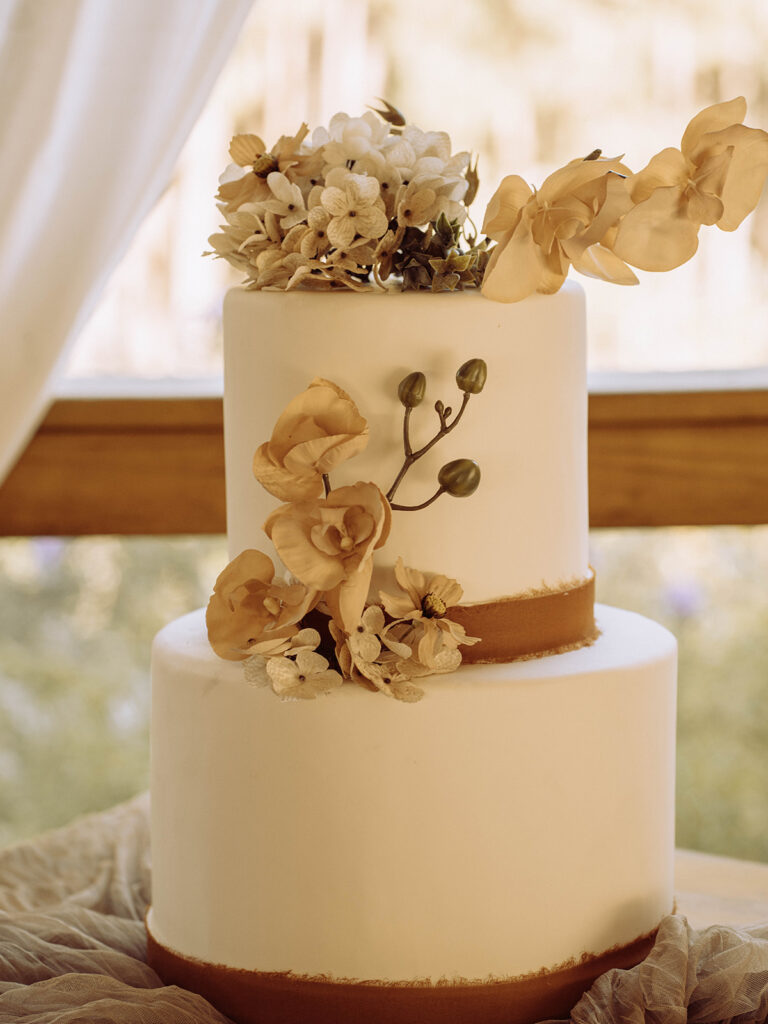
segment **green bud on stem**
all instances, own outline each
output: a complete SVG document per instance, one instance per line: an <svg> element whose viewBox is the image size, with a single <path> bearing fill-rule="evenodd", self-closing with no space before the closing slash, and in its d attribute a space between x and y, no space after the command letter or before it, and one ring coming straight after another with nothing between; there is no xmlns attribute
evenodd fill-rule
<svg viewBox="0 0 768 1024"><path fill-rule="evenodd" d="M398 396L401 403L407 408L413 408L419 405L423 401L426 390L426 377L422 372L414 371L406 376L400 383L398 387Z"/></svg>
<svg viewBox="0 0 768 1024"><path fill-rule="evenodd" d="M457 385L461 391L471 394L477 394L481 392L485 385L487 377L487 366L484 360L477 358L473 358L464 363L459 369L456 374L456 381Z"/></svg>
<svg viewBox="0 0 768 1024"><path fill-rule="evenodd" d="M446 464L439 470L438 481L444 491L453 496L460 497L469 496L474 493L479 485L481 476L479 465L472 459L457 459Z"/></svg>

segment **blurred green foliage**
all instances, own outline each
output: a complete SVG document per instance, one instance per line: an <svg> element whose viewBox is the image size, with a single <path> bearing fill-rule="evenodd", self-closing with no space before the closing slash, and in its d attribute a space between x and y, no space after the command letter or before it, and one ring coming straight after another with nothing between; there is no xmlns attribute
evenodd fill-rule
<svg viewBox="0 0 768 1024"><path fill-rule="evenodd" d="M7 539L0 542L0 844L65 823L80 813L107 808L148 786L149 663L152 635L168 621L206 602L211 582L227 559L224 539L89 538L67 541L56 538Z"/></svg>
<svg viewBox="0 0 768 1024"><path fill-rule="evenodd" d="M688 527L671 529L594 531L591 538L599 601L638 611L665 624L679 639L677 775L677 846L746 859L768 861L768 598L768 527L708 528Z"/></svg>
<svg viewBox="0 0 768 1024"><path fill-rule="evenodd" d="M110 806L147 787L150 647L154 633L171 619L205 603L214 578L227 559L224 538L167 538L7 539L0 542L0 845L70 821L78 814ZM644 613L670 627L680 641L678 741L678 845L738 857L768 861L768 628L768 527L594 531L591 556L598 575L598 600Z"/></svg>

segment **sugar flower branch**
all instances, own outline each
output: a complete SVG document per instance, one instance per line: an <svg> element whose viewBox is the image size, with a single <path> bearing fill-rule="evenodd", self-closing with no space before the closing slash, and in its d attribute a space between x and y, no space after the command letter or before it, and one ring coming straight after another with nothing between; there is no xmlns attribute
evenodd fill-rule
<svg viewBox="0 0 768 1024"><path fill-rule="evenodd" d="M332 692L346 679L404 702L418 701L424 692L410 681L415 677L454 669L461 659L458 646L475 642L459 624L451 622L443 596L462 594L459 585L440 576L425 596L420 613L410 609L401 615L386 615L381 606L369 603L374 554L388 541L393 506L375 483L362 481L334 489L329 472L343 461L361 452L368 441L368 424L349 395L333 382L318 377L281 412L270 439L259 447L253 461L254 474L265 488L285 502L273 511L263 526L291 578L277 578L272 560L260 550L244 550L218 576L206 615L210 644L220 657L243 662L247 682L269 684L282 699L305 700ZM428 447L455 426L471 394L481 391L487 374L483 360L471 360L458 370L457 381L465 396L461 411L450 421L451 409L438 408L441 429ZM455 460L440 469L439 493L469 495L479 483L479 469L472 460ZM401 387L401 397L412 403L426 392L424 375L411 374L409 383ZM406 581L410 571L401 565L395 578ZM406 426L404 440L414 459L425 451L412 452ZM313 625L322 625L324 637Z"/></svg>
<svg viewBox="0 0 768 1024"><path fill-rule="evenodd" d="M483 360L475 358L464 363L456 373L456 383L462 393L462 404L451 420L453 409L445 406L441 400L436 401L435 407L440 423L439 429L428 442L414 452L410 437L410 419L412 411L423 401L426 391L426 379L423 373L416 371L409 374L399 383L398 394L401 404L405 407L403 430L404 463L386 494L393 510L416 511L425 508L446 492L454 496L468 496L476 490L480 480L480 469L475 461L468 459L459 459L443 466L438 476L439 488L432 496L420 504L409 506L392 503L392 499L409 469L440 440L456 427L465 411L472 395L481 393L487 378L487 366Z"/></svg>

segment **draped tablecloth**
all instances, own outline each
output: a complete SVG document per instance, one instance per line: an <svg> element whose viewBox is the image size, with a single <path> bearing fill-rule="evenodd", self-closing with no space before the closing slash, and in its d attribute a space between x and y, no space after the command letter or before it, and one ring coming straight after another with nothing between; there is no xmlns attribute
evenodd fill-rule
<svg viewBox="0 0 768 1024"><path fill-rule="evenodd" d="M75 1024L227 1024L228 1020L200 997L162 982L147 965L143 918L150 898L148 799L146 794L109 811L89 816L64 828L0 851L0 1024ZM601 977L571 1012L572 1024L764 1024L768 1019L768 924L741 928L713 926L697 931L681 915L664 918L653 950L644 963L629 971L612 971Z"/></svg>

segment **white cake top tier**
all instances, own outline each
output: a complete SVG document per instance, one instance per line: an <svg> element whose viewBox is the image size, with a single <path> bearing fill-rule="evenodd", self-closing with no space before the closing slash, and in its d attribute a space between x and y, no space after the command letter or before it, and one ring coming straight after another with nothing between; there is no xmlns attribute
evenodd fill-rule
<svg viewBox="0 0 768 1024"><path fill-rule="evenodd" d="M407 474L394 500L405 505L418 505L436 492L439 467L456 458L476 459L483 477L475 494L461 499L445 494L424 511L395 511L389 541L377 554L373 585L382 587L399 555L411 567L456 578L464 588L464 601L487 600L583 578L588 574L585 303L582 288L568 281L557 294L506 304L489 301L473 290L460 293L300 292L230 290L224 305L227 516L231 558L248 547L263 550L280 563L261 526L280 502L264 490L251 473L255 448L270 438L275 423L288 402L318 376L329 379L348 392L371 427L367 449L332 472L332 487L372 480L386 493L403 463L403 407L396 396L399 382L414 370L426 374L427 395L410 417L414 448L428 442L439 426L435 400L458 410L462 397L454 379L457 369L471 357L486 361L489 375L484 390L473 397L456 429L438 442Z"/></svg>

